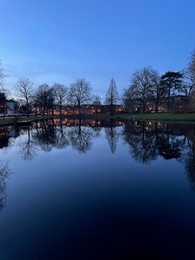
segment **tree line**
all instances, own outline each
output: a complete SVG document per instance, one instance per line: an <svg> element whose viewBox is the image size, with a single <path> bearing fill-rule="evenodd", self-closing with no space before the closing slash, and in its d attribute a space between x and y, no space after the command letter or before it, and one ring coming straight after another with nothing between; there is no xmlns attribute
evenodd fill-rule
<svg viewBox="0 0 195 260"><path fill-rule="evenodd" d="M140 105L140 112L145 112L146 106L149 102L155 106L155 112L158 112L160 104L164 101L166 102L166 107L167 111L170 111L170 105L172 97L176 95L182 95L186 97L186 101L194 103L193 101L195 94L195 49L191 55L190 61L188 65L184 70L178 71L168 71L160 76L159 72L151 67L145 67L141 69L137 70L131 75L129 88L125 89L123 96L123 102L127 109L129 109L129 112L134 110L135 103Z"/></svg>
<svg viewBox="0 0 195 260"><path fill-rule="evenodd" d="M60 83L56 83L51 86L45 83L40 85L36 88L34 87L34 83L27 78L20 78L17 83L15 88L17 96L19 97L17 100L22 111L25 112L29 116L32 110L36 113L41 111L41 115L50 114L54 114L54 110L57 105L59 107L59 111L60 117L62 114L62 109L64 105L72 106L78 109L79 116L81 114L82 106L88 104L101 105L101 99L98 95L93 95L92 92L91 84L83 78L84 79L78 79L74 82L68 87ZM105 99L105 104L110 105L111 113L113 115L113 107L119 100L119 96L115 80L112 77ZM0 92L8 93L3 86L4 73L3 72L0 76L1 81Z"/></svg>
<svg viewBox="0 0 195 260"><path fill-rule="evenodd" d="M60 83L56 83L52 86L45 84L40 85L35 91L33 87L33 83L29 79L25 78L21 78L18 82L16 88L18 93L20 93L23 98L21 102L26 109L28 116L32 107L33 107L37 114L38 110L42 115L49 114L54 114L54 110L55 106L59 106L59 111L60 117L62 114L62 109L64 105L71 106L78 109L79 116L81 114L82 106L88 104L101 105L100 97L96 95L96 96L92 94L92 89L90 83L83 79L78 79L74 82L68 87ZM112 108L115 103L119 98L117 88L114 79L111 79L110 85L107 92L105 99L105 104L111 105L111 113L113 112Z"/></svg>
<svg viewBox="0 0 195 260"><path fill-rule="evenodd" d="M168 71L161 76L158 71L149 66L135 71L130 78L130 83L128 88L124 90L121 98L120 99L115 80L112 78L106 94L104 103L110 106L110 114L113 115L114 111L114 104L115 106L120 100L126 108L126 112L134 112L136 106L139 105L141 112L145 113L147 104L150 102L155 108L153 109L157 112L162 101L166 101L166 108L169 112L171 101L173 96L180 94L186 97L186 100L193 106L195 94L195 49L191 55L189 64L188 64L187 68L180 71ZM56 83L51 86L45 83L35 88L33 82L26 78L20 78L17 83L16 87L19 105L29 115L32 111L32 107L36 112L40 110L42 115L46 114L53 114L56 104L59 108L59 114L62 115L62 109L64 104L69 105L78 109L79 115L81 114L82 106L86 104L92 104L97 105L101 103L100 97L92 94L91 84L84 79L78 79L68 87L60 83ZM0 69L0 91L8 93L3 87L3 83L5 76L2 69Z"/></svg>

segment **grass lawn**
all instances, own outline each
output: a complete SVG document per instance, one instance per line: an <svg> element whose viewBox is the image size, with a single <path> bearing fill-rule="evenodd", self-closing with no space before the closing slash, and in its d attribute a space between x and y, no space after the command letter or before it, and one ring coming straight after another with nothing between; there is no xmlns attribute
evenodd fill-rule
<svg viewBox="0 0 195 260"><path fill-rule="evenodd" d="M112 117L113 119L117 119L132 120L132 119L137 120L145 120L166 122L173 123L186 123L195 124L195 113L187 114L181 114L161 113L152 113L150 114L117 114ZM82 114L81 119L83 119L102 120L111 119L110 115L101 114L98 114L94 115L83 115ZM31 121L47 119L52 118L52 116L42 116L38 117L34 116L28 117L23 116L25 117L20 117L19 116L18 121ZM0 125L9 125L14 123L14 117L7 117L3 118L0 118ZM74 119L72 118L78 119L78 116L69 116L65 117L65 116L62 118L67 118ZM53 118L58 118L60 117L53 116Z"/></svg>
<svg viewBox="0 0 195 260"><path fill-rule="evenodd" d="M46 119L52 118L50 116L40 117L32 116L28 117L26 116L22 116L20 117L8 117L0 118L0 125L10 125L14 124L14 120L22 121L26 122L27 121L32 121Z"/></svg>
<svg viewBox="0 0 195 260"><path fill-rule="evenodd" d="M180 114L162 113L153 113L151 114L144 114L124 115L124 117L127 117L133 119L139 119L156 120L169 120L174 120L191 121L195 121L195 114Z"/></svg>

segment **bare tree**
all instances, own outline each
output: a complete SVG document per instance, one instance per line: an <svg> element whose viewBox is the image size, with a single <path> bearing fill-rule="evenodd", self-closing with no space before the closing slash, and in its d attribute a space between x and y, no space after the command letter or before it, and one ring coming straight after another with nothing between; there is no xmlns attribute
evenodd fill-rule
<svg viewBox="0 0 195 260"><path fill-rule="evenodd" d="M91 87L89 82L88 82L84 79L78 79L78 80L70 85L69 91L68 94L68 100L70 103L71 104L78 107L79 113L79 117L81 114L81 107L84 103L85 104L89 103L92 97L91 96Z"/></svg>
<svg viewBox="0 0 195 260"><path fill-rule="evenodd" d="M195 48L191 55L191 59L189 64L188 67L189 74L191 82L193 87L195 87Z"/></svg>
<svg viewBox="0 0 195 260"><path fill-rule="evenodd" d="M153 103L154 101L155 107L155 112L158 112L159 106L162 101L162 100L165 96L167 92L167 90L162 84L161 86L160 77L158 71L151 68L150 67L151 80L150 78L151 83L150 87L148 89L149 94L149 98Z"/></svg>
<svg viewBox="0 0 195 260"><path fill-rule="evenodd" d="M61 84L57 83L55 83L53 87L52 86L54 93L54 95L57 105L59 105L60 111L60 117L62 114L62 106L64 103L67 96L68 88Z"/></svg>
<svg viewBox="0 0 195 260"><path fill-rule="evenodd" d="M33 94L33 83L27 78L20 78L18 82L16 88L17 92L22 95L22 96L25 100L26 104L26 108L27 114L29 117L30 109L30 100Z"/></svg>
<svg viewBox="0 0 195 260"><path fill-rule="evenodd" d="M182 85L180 89L180 92L183 93L189 98L193 93L195 89L195 48L191 55L189 65L188 63L188 67L183 70L182 73L184 77L184 80Z"/></svg>
<svg viewBox="0 0 195 260"><path fill-rule="evenodd" d="M112 78L110 82L110 83L105 99L105 104L108 104L110 106L111 116L112 116L114 111L113 110L114 105L116 105L116 104L119 100L119 96L115 80Z"/></svg>
<svg viewBox="0 0 195 260"><path fill-rule="evenodd" d="M150 67L145 67L141 69L134 72L131 77L130 84L130 90L129 91L134 94L133 95L134 100L137 100L141 105L141 109L144 114L145 112L145 108L148 101L151 97L151 92L152 88L154 85L154 70Z"/></svg>
<svg viewBox="0 0 195 260"><path fill-rule="evenodd" d="M127 112L132 113L134 112L134 107L136 103L136 89L130 86L129 88L124 90L124 92L122 96L122 100L124 105Z"/></svg>
<svg viewBox="0 0 195 260"><path fill-rule="evenodd" d="M4 78L5 78L5 74L3 73L3 69L0 67L0 88L4 87L3 86ZM0 66L1 66L1 60L0 62Z"/></svg>
<svg viewBox="0 0 195 260"><path fill-rule="evenodd" d="M101 99L98 95L94 95L92 98L92 103L95 109L95 112L96 114L101 112Z"/></svg>
<svg viewBox="0 0 195 260"><path fill-rule="evenodd" d="M93 101L92 101L94 105L101 105L101 98L97 95L95 95L92 97Z"/></svg>
<svg viewBox="0 0 195 260"><path fill-rule="evenodd" d="M8 75L5 75L3 69L1 67L1 60L0 63L0 92L5 94L6 98L10 98L11 96L11 91L5 88L4 85L5 77Z"/></svg>
<svg viewBox="0 0 195 260"><path fill-rule="evenodd" d="M40 85L37 90L34 97L34 102L36 106L37 107L38 107L40 112L42 112L42 115L46 115L45 114L48 110L50 106L50 99L53 103L53 100L51 100L52 96L52 92L51 89L47 83Z"/></svg>

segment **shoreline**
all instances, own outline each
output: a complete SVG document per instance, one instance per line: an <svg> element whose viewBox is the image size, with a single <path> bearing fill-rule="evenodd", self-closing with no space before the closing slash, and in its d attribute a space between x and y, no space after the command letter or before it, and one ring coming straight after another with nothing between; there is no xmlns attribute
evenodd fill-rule
<svg viewBox="0 0 195 260"><path fill-rule="evenodd" d="M116 114L112 116L104 114L88 115L80 115L82 116L74 115L64 115L60 117L61 116L34 116L26 117L28 116L16 117L10 117L0 118L0 127L2 126L19 125L25 124L27 125L32 123L33 122L43 120L59 119L61 118L62 120L66 118L66 119L79 120L113 120L111 119L120 120L130 120L149 121L156 122L169 123L190 124L195 124L195 113L191 114L180 114L160 113L156 113L152 114Z"/></svg>

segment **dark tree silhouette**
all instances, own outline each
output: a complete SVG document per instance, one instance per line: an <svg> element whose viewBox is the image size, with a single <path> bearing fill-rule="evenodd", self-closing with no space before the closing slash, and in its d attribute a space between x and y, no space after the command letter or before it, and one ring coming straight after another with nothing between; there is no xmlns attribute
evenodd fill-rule
<svg viewBox="0 0 195 260"><path fill-rule="evenodd" d="M1 66L1 60L0 62L0 90L4 89L3 88L3 85L5 78L6 75L5 75Z"/></svg>
<svg viewBox="0 0 195 260"><path fill-rule="evenodd" d="M32 140L31 136L31 132L32 130L28 127L26 130L26 135L27 135L25 139L22 141L21 145L21 149L20 153L22 154L22 158L25 160L33 160L36 155L36 152L35 152L37 148L36 146L36 142L33 140Z"/></svg>
<svg viewBox="0 0 195 260"><path fill-rule="evenodd" d="M149 88L149 101L151 100L155 105L155 112L158 112L158 109L160 104L164 98L166 94L166 90L165 86L161 85L160 82L160 77L158 71L151 69L151 74L152 72L151 79L151 84Z"/></svg>
<svg viewBox="0 0 195 260"><path fill-rule="evenodd" d="M114 127L113 124L112 119L109 127L105 127L105 131L106 137L108 141L110 148L111 152L114 154L116 150L117 145L120 134L118 131L117 127Z"/></svg>
<svg viewBox="0 0 195 260"><path fill-rule="evenodd" d="M69 140L73 148L81 153L84 153L90 150L92 145L93 131L91 128L83 126L79 123L79 125L74 127L70 127L68 134Z"/></svg>
<svg viewBox="0 0 195 260"><path fill-rule="evenodd" d="M39 86L35 94L35 99L34 101L36 106L39 108L40 112L42 112L42 115L45 115L45 113L49 113L50 110L52 110L52 114L53 114L54 102L54 94L52 88L50 88L48 84L43 84Z"/></svg>
<svg viewBox="0 0 195 260"><path fill-rule="evenodd" d="M77 106L79 111L79 115L81 115L81 106L90 102L92 98L91 93L91 87L89 82L88 82L84 79L78 79L77 81L71 84L69 89L68 96L68 102L74 106Z"/></svg>
<svg viewBox="0 0 195 260"><path fill-rule="evenodd" d="M130 147L132 156L138 161L144 164L146 164L150 162L151 161L156 159L158 155L156 144L156 136L155 131L151 130L147 130L147 126L145 122L141 122L138 124L132 121L129 121L125 126L122 134L126 143L128 143Z"/></svg>
<svg viewBox="0 0 195 260"><path fill-rule="evenodd" d="M63 124L61 122L60 127L56 128L56 142L55 146L57 149L61 149L66 147L69 146L70 142L69 144L67 129L61 125Z"/></svg>
<svg viewBox="0 0 195 260"><path fill-rule="evenodd" d="M53 122L47 121L42 121L41 124L42 125L38 128L35 129L37 130L32 132L33 141L34 141L40 146L42 150L47 152L51 151L56 144L56 130L54 125Z"/></svg>
<svg viewBox="0 0 195 260"><path fill-rule="evenodd" d="M185 165L187 173L188 178L191 184L192 190L195 191L195 130L194 126L189 127L188 125L187 130L185 136L185 142L183 143L181 151L182 151L181 158L180 156L179 161L183 163Z"/></svg>
<svg viewBox="0 0 195 260"><path fill-rule="evenodd" d="M191 84L193 87L194 89L195 87L195 48L193 52L192 52L190 61L188 65L188 69L187 67L189 74L189 78L191 82Z"/></svg>
<svg viewBox="0 0 195 260"><path fill-rule="evenodd" d="M33 94L33 83L27 78L20 78L16 86L16 91L17 89L18 94L23 95L21 96L25 99L26 105L26 111L28 116L29 116L30 110L30 99L32 98Z"/></svg>
<svg viewBox="0 0 195 260"><path fill-rule="evenodd" d="M68 88L61 84L57 83L55 83L52 88L53 88L53 89L55 100L56 105L59 105L60 113L60 117L62 114L62 105L64 104L66 97L67 99Z"/></svg>
<svg viewBox="0 0 195 260"><path fill-rule="evenodd" d="M161 76L161 86L165 87L166 88L167 104L167 108L169 111L170 105L170 99L172 94L174 94L175 90L177 90L179 91L182 86L182 84L183 74L179 72L168 71L168 72Z"/></svg>
<svg viewBox="0 0 195 260"><path fill-rule="evenodd" d="M9 175L11 172L9 168L8 167L8 163L4 161L0 161L0 211L5 207L6 201L6 180Z"/></svg>
<svg viewBox="0 0 195 260"><path fill-rule="evenodd" d="M147 102L151 100L152 99L158 104L159 99L159 95L157 95L158 91L157 92L158 84L158 72L150 67L145 67L141 69L134 72L131 77L130 81L130 85L129 89L125 91L123 100L125 104L129 104L132 100L133 99L140 103L141 107L141 112L145 113L145 108L147 104Z"/></svg>
<svg viewBox="0 0 195 260"><path fill-rule="evenodd" d="M115 106L119 100L119 96L115 80L112 78L110 82L110 83L105 99L105 104L106 104L110 106L111 116L113 115L114 111L113 106L114 108L114 104Z"/></svg>

